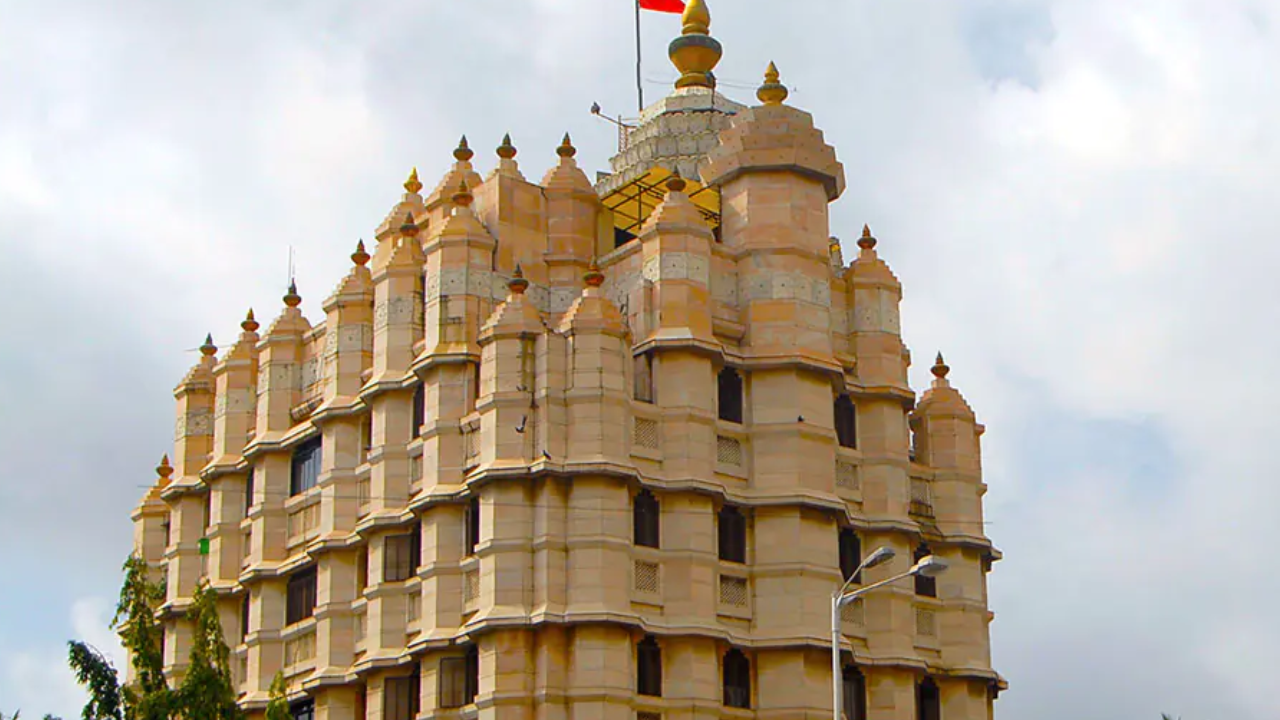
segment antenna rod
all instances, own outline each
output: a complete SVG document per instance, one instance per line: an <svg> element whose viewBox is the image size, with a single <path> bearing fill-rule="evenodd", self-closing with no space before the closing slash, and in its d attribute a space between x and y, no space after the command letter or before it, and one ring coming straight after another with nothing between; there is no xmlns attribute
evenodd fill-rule
<svg viewBox="0 0 1280 720"><path fill-rule="evenodd" d="M638 97L638 110L641 114L644 108L644 104L642 80L641 32L640 27L641 11L640 0L635 0L635 16L636 48L636 81Z"/></svg>

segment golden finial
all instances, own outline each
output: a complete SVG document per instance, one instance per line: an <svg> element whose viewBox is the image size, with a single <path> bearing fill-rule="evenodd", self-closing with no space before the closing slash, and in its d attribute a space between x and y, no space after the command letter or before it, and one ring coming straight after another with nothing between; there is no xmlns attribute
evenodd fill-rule
<svg viewBox="0 0 1280 720"><path fill-rule="evenodd" d="M666 188L671 192L683 192L687 186L687 183L681 175L678 169L675 169L669 178L666 183Z"/></svg>
<svg viewBox="0 0 1280 720"><path fill-rule="evenodd" d="M711 19L709 9L704 0L689 0L682 16L682 32L686 35L709 35Z"/></svg>
<svg viewBox="0 0 1280 720"><path fill-rule="evenodd" d="M829 239L829 249L834 250L838 250L840 247L840 242L839 238L835 236L831 236Z"/></svg>
<svg viewBox="0 0 1280 720"><path fill-rule="evenodd" d="M517 148L513 145L509 134L505 134L503 138L502 143L497 149L497 155L503 159L513 159L517 153Z"/></svg>
<svg viewBox="0 0 1280 720"><path fill-rule="evenodd" d="M869 225L864 225L864 227L860 238L857 243L860 248L867 249L869 250L874 248L878 242L872 235Z"/></svg>
<svg viewBox="0 0 1280 720"><path fill-rule="evenodd" d="M296 281L291 280L286 294L283 298L285 305L291 308L295 308L300 305L302 298L297 292Z"/></svg>
<svg viewBox="0 0 1280 720"><path fill-rule="evenodd" d="M207 357L211 357L215 355L218 348L213 343L211 333L206 335L206 339L199 349L202 354Z"/></svg>
<svg viewBox="0 0 1280 720"><path fill-rule="evenodd" d="M529 285L529 283L524 277L521 266L517 263L511 279L508 283L508 287L513 294L523 294Z"/></svg>
<svg viewBox="0 0 1280 720"><path fill-rule="evenodd" d="M250 308L244 321L242 321L241 326L243 331L250 333L256 332L260 326L256 320L252 308Z"/></svg>
<svg viewBox="0 0 1280 720"><path fill-rule="evenodd" d="M158 476L163 480L167 480L173 474L174 469L171 465L167 454L165 454L156 469Z"/></svg>
<svg viewBox="0 0 1280 720"><path fill-rule="evenodd" d="M454 150L453 155L458 162L467 162L474 156L474 152L469 147L467 139L465 135L463 135L460 140L458 147Z"/></svg>
<svg viewBox="0 0 1280 720"><path fill-rule="evenodd" d="M409 176L403 186L408 193L415 194L419 192L423 187L422 183L419 181L418 172L415 165L415 167L413 167Z"/></svg>
<svg viewBox="0 0 1280 720"><path fill-rule="evenodd" d="M399 229L400 234L405 237L411 237L416 235L419 229L411 212L405 214L406 215L405 219Z"/></svg>
<svg viewBox="0 0 1280 720"><path fill-rule="evenodd" d="M604 282L605 278L598 265L596 257L593 256L588 267L587 271L584 275L584 280L587 286L594 288L600 287Z"/></svg>
<svg viewBox="0 0 1280 720"><path fill-rule="evenodd" d="M365 266L369 261L371 257L367 252L362 239L359 239L356 250L351 256L353 263L361 267Z"/></svg>
<svg viewBox="0 0 1280 720"><path fill-rule="evenodd" d="M774 106L779 105L788 98L789 92L785 85L780 83L780 75L774 62L771 61L765 73L765 82L757 91L757 98L767 106Z"/></svg>
<svg viewBox="0 0 1280 720"><path fill-rule="evenodd" d="M573 158L576 154L576 149L573 145L569 133L565 133L562 142L556 151L559 156L563 158Z"/></svg>
<svg viewBox="0 0 1280 720"><path fill-rule="evenodd" d="M704 0L690 0L686 6L682 20L684 33L669 44L669 57L681 74L675 84L676 88L695 87L714 88L715 82L712 72L723 54L723 49L719 42L710 36L710 13Z"/></svg>
<svg viewBox="0 0 1280 720"><path fill-rule="evenodd" d="M459 186L451 198L454 204L463 207L470 206L474 198L468 188L465 179L460 181Z"/></svg>
<svg viewBox="0 0 1280 720"><path fill-rule="evenodd" d="M949 372L950 368L944 361L942 353L938 352L935 363L931 369L932 374L939 379L945 379Z"/></svg>

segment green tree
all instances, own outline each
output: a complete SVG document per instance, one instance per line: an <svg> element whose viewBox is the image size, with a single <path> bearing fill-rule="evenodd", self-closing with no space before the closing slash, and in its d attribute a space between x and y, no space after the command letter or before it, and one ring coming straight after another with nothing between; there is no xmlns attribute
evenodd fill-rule
<svg viewBox="0 0 1280 720"><path fill-rule="evenodd" d="M71 640L68 644L69 652L69 664L79 684L86 687L90 698L82 710L82 720L125 720L117 672L112 664L102 653L82 642Z"/></svg>
<svg viewBox="0 0 1280 720"><path fill-rule="evenodd" d="M243 716L236 704L236 695L229 667L230 652L225 640L217 609L217 595L211 588L202 584L196 591L189 614L194 629L189 665L177 693L185 720L236 720Z"/></svg>
<svg viewBox="0 0 1280 720"><path fill-rule="evenodd" d="M290 720L291 716L286 695L286 681L282 671L278 671L273 680L269 692L269 699L265 714L265 720Z"/></svg>
<svg viewBox="0 0 1280 720"><path fill-rule="evenodd" d="M164 586L147 578L149 569L144 559L132 554L123 565L125 576L112 626L117 632L125 649L129 652L135 676L134 682L121 688L126 720L168 720L177 709L175 693L168 687L163 670L162 641L163 629L156 620L155 611L164 598Z"/></svg>

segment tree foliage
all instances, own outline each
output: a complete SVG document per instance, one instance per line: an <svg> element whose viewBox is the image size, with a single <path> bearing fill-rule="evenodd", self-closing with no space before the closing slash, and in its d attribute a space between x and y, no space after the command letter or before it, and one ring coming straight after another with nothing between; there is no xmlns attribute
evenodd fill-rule
<svg viewBox="0 0 1280 720"><path fill-rule="evenodd" d="M225 640L218 613L216 593L205 584L197 588L189 614L193 627L192 646L189 665L177 693L185 720L235 720L242 715L235 702L236 695L229 666L230 652Z"/></svg>
<svg viewBox="0 0 1280 720"><path fill-rule="evenodd" d="M164 586L148 578L149 567L142 558L132 554L123 565L125 576L112 626L117 632L125 649L129 652L134 673L134 682L122 687L126 720L169 720L177 708L173 691L168 687L163 670L162 628L155 617L155 610L164 598Z"/></svg>
<svg viewBox="0 0 1280 720"><path fill-rule="evenodd" d="M269 692L269 699L265 714L265 720L290 720L291 716L286 695L286 681L282 671L278 671L273 680Z"/></svg>
<svg viewBox="0 0 1280 720"><path fill-rule="evenodd" d="M112 664L102 653L82 642L72 640L68 643L69 655L69 664L79 684L85 686L89 694L89 700L84 707L82 713L83 720L124 720L124 713L117 671Z"/></svg>

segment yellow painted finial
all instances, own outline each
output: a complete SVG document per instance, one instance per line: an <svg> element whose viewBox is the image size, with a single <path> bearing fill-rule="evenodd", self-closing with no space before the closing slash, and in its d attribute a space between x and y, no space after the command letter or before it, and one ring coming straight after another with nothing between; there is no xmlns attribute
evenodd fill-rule
<svg viewBox="0 0 1280 720"><path fill-rule="evenodd" d="M461 207L466 207L472 204L474 197L467 186L465 179L461 180L457 189L452 196L453 203Z"/></svg>
<svg viewBox="0 0 1280 720"><path fill-rule="evenodd" d="M205 342L199 348L203 356L210 357L215 356L218 348L214 345L211 334L211 333L206 336Z"/></svg>
<svg viewBox="0 0 1280 720"><path fill-rule="evenodd" d="M689 0L682 16L682 32L686 35L696 34L701 35L709 35L711 19L709 9L704 0Z"/></svg>
<svg viewBox="0 0 1280 720"><path fill-rule="evenodd" d="M295 280L291 280L286 294L283 298L285 305L290 308L295 308L299 306L302 300L301 296L298 293Z"/></svg>
<svg viewBox="0 0 1280 720"><path fill-rule="evenodd" d="M937 355L934 366L931 369L932 374L939 379L945 379L950 371L950 367L944 361L942 353L940 351Z"/></svg>
<svg viewBox="0 0 1280 720"><path fill-rule="evenodd" d="M250 307L245 319L241 324L242 330L248 333L256 332L259 329L260 325L255 319L253 310Z"/></svg>
<svg viewBox="0 0 1280 720"><path fill-rule="evenodd" d="M403 186L408 193L415 194L421 190L423 186L419 180L418 173L416 166L413 167L409 176Z"/></svg>
<svg viewBox="0 0 1280 720"><path fill-rule="evenodd" d="M460 140L458 147L454 150L453 155L458 162L467 162L474 156L474 152L469 147L467 139L465 135L463 135Z"/></svg>
<svg viewBox="0 0 1280 720"><path fill-rule="evenodd" d="M780 83L780 75L775 63L771 61L765 73L765 82L757 91L757 98L767 106L774 106L779 105L788 98L789 92L785 85Z"/></svg>
<svg viewBox="0 0 1280 720"><path fill-rule="evenodd" d="M569 133L566 132L563 138L562 143L558 146L556 151L559 156L563 158L573 158L576 154L576 149L572 143Z"/></svg>
<svg viewBox="0 0 1280 720"><path fill-rule="evenodd" d="M503 138L502 143L497 149L497 153L499 157L506 160L513 159L517 153L517 149L513 144L509 134L505 134Z"/></svg>
<svg viewBox="0 0 1280 720"><path fill-rule="evenodd" d="M697 87L714 88L715 83L712 71L722 57L723 49L719 42L710 36L711 16L705 0L689 0L682 17L683 33L669 44L669 57L681 74L675 84L676 88Z"/></svg>
<svg viewBox="0 0 1280 720"><path fill-rule="evenodd" d="M359 239L355 252L352 253L351 258L354 264L360 267L365 266L371 258L371 256L367 252L362 239Z"/></svg>
<svg viewBox="0 0 1280 720"><path fill-rule="evenodd" d="M401 236L406 237L412 237L418 234L419 228L412 213L413 212L408 212L399 229Z"/></svg>
<svg viewBox="0 0 1280 720"><path fill-rule="evenodd" d="M877 242L876 238L872 234L869 225L864 225L864 227L860 238L857 243L859 247L868 250L872 249L876 246Z"/></svg>
<svg viewBox="0 0 1280 720"><path fill-rule="evenodd" d="M170 463L170 462L166 453L162 458L159 465L156 469L158 476L163 480L167 480L173 474L174 470Z"/></svg>

